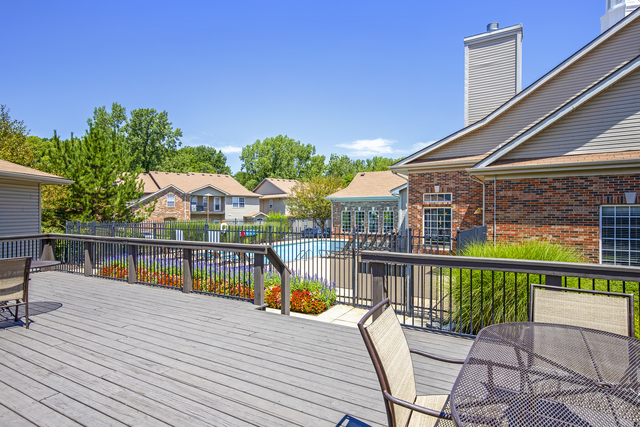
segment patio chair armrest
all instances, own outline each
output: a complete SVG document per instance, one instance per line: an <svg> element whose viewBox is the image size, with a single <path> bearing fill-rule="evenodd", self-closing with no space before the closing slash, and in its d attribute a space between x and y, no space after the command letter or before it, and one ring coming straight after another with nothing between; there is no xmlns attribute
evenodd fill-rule
<svg viewBox="0 0 640 427"><path fill-rule="evenodd" d="M407 408L427 415L443 419L451 420L453 416L449 413L445 413L439 410L435 410L423 407L394 397L386 391L383 390L383 396L389 401L393 403Z"/></svg>
<svg viewBox="0 0 640 427"><path fill-rule="evenodd" d="M414 349L410 349L410 352L415 354L444 362L448 363L459 364L464 364L465 360L463 359L453 359L440 356L433 355L419 350Z"/></svg>

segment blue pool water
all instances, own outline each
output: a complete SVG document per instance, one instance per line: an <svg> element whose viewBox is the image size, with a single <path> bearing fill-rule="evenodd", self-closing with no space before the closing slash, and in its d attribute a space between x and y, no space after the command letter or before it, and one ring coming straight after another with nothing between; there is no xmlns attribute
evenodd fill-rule
<svg viewBox="0 0 640 427"><path fill-rule="evenodd" d="M308 239L310 240L300 241L294 243L278 244L272 246L281 259L285 262L319 256L326 255L331 251L340 250L345 247L346 241L342 241L323 239Z"/></svg>

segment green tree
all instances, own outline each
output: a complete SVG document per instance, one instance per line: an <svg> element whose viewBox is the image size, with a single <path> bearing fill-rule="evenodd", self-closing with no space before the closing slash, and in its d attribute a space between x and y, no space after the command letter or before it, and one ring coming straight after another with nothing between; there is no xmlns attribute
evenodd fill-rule
<svg viewBox="0 0 640 427"><path fill-rule="evenodd" d="M218 174L231 174L231 170L226 163L227 159L225 155L221 152L212 147L201 146L195 147L184 147L176 151L169 154L158 167L161 171L168 172L183 173L192 172Z"/></svg>
<svg viewBox="0 0 640 427"><path fill-rule="evenodd" d="M388 170L388 166L398 161L393 159L379 156L364 160L350 158L346 155L331 154L329 162L326 169L326 176L331 176L340 178L344 187L348 186L358 172L364 172L383 171Z"/></svg>
<svg viewBox="0 0 640 427"><path fill-rule="evenodd" d="M322 227L325 221L331 218L331 202L325 199L327 196L343 188L340 179L336 177L327 177L317 176L306 182L301 182L295 185L291 190L287 205L291 214L294 218L305 219L312 219L318 227Z"/></svg>
<svg viewBox="0 0 640 427"><path fill-rule="evenodd" d="M67 140L62 140L54 133L51 146L47 154L54 169L61 175L75 182L67 187L65 200L59 204L52 214L61 225L66 220L101 221L129 221L143 218L152 212L151 207L134 214L129 208L128 203L143 196L143 187L136 174L130 173L129 157L125 153L122 137L118 136L116 130L106 133L99 127L90 124L90 128L82 138L71 137Z"/></svg>
<svg viewBox="0 0 640 427"><path fill-rule="evenodd" d="M262 141L258 140L254 143L243 148L240 158L242 165L241 169L245 171L249 177L243 185L249 189L253 189L265 178L297 179L308 180L313 177L322 175L325 168L325 157L321 155L315 155L316 151L315 147L310 144L303 144L287 136L279 135L273 138L267 138Z"/></svg>
<svg viewBox="0 0 640 427"><path fill-rule="evenodd" d="M0 159L12 162L21 165L30 167L33 166L35 157L33 148L27 139L28 131L22 120L12 120L9 115L10 109L5 105L0 105Z"/></svg>
<svg viewBox="0 0 640 427"><path fill-rule="evenodd" d="M171 152L181 145L179 138L183 136L180 128L173 129L172 123L168 121L168 115L166 111L158 112L154 109L141 108L131 111L131 119L123 126L126 134L126 143L131 160L131 171L141 170L147 173L151 170L156 169Z"/></svg>
<svg viewBox="0 0 640 427"><path fill-rule="evenodd" d="M106 106L103 106L94 108L93 118L86 119L89 126L95 126L101 128L105 132L115 131L120 136L124 136L124 128L127 122L126 109L116 102L112 103L111 112L106 111Z"/></svg>

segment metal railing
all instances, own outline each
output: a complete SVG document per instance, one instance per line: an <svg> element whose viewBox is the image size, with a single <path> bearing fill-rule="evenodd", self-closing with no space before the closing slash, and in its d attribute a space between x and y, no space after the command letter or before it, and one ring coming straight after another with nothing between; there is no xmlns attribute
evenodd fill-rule
<svg viewBox="0 0 640 427"><path fill-rule="evenodd" d="M608 265L509 259L395 253L372 251L364 251L359 255L372 284L372 306L390 296L395 309L406 325L439 330L457 334L474 335L485 326L497 323L529 321L530 283L562 287L634 294L636 335L639 331L638 303L640 299L640 268Z"/></svg>
<svg viewBox="0 0 640 427"><path fill-rule="evenodd" d="M37 260L58 260L61 264L49 269L112 279L177 289L186 293L195 292L251 301L260 308L265 308L265 277L279 282L281 290L281 314L290 314L290 295L291 271L271 246L267 245L176 241L50 233L46 234L0 237L0 258L29 256Z"/></svg>

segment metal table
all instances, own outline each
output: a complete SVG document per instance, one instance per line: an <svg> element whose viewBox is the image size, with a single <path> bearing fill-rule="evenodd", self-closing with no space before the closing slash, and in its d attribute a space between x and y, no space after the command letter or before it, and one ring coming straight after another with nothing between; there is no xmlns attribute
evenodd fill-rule
<svg viewBox="0 0 640 427"><path fill-rule="evenodd" d="M452 413L458 426L640 426L640 340L596 330L568 326L537 323L508 323L489 326L480 331L452 390Z"/></svg>

